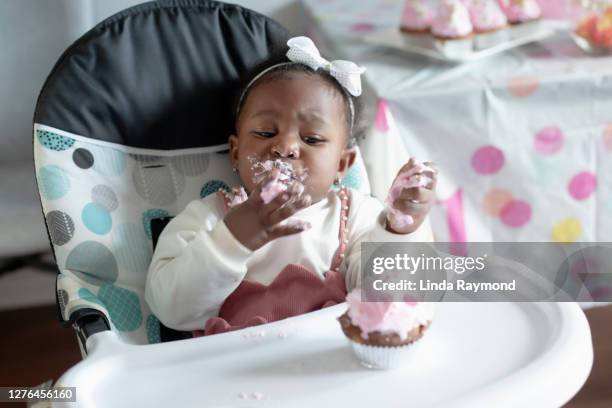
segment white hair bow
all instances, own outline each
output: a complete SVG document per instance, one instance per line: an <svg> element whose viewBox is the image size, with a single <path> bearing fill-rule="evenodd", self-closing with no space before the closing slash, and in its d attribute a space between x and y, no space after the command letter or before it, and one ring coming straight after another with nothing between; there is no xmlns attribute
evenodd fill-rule
<svg viewBox="0 0 612 408"><path fill-rule="evenodd" d="M360 76L366 70L353 62L344 60L335 60L330 62L322 57L312 40L307 37L301 36L289 39L287 43L289 50L286 55L290 61L304 64L316 71L321 68L327 71L333 77L353 96L359 96L362 92Z"/></svg>

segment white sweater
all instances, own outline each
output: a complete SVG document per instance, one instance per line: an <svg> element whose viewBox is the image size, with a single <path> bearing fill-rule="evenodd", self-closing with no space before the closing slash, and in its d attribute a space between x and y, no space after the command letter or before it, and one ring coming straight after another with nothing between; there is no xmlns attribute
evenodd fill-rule
<svg viewBox="0 0 612 408"><path fill-rule="evenodd" d="M311 223L311 229L295 235L283 237L270 242L255 251L251 251L236 240L223 221L225 213L222 199L215 194L192 202L168 224L160 236L146 279L145 298L152 312L168 327L180 330L191 330L202 329L207 319L217 316L220 308L227 297L236 289L244 278L267 285L290 263L303 265L323 279L323 275L330 267L339 244L340 202L337 192L330 191L324 199L296 213L294 217ZM361 242L429 242L434 241L428 219L413 234L401 235L388 232L383 226L384 213L382 204L376 199L349 189L351 197L347 228L348 242L344 261L338 270L345 275L347 290L354 288L359 283Z"/></svg>

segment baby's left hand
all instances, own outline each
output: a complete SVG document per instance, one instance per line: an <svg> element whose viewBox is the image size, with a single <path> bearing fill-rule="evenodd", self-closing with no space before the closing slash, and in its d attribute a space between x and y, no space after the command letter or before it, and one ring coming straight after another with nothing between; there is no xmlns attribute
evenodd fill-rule
<svg viewBox="0 0 612 408"><path fill-rule="evenodd" d="M421 163L412 158L400 169L392 185L386 200L387 228L390 232L401 234L408 234L417 230L432 207L434 198L434 191L436 187L438 170L435 164L431 162Z"/></svg>

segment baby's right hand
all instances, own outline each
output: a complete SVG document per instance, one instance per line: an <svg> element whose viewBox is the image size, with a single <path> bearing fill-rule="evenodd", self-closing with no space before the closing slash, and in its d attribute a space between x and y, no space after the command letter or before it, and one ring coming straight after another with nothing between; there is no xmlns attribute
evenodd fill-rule
<svg viewBox="0 0 612 408"><path fill-rule="evenodd" d="M261 247L267 243L277 238L298 233L310 228L310 224L301 222L280 223L304 208L311 204L311 196L303 193L303 188L299 188L295 182L286 191L282 192L269 202L265 203L261 196L262 189L278 176L278 170L274 169L269 176L265 178L249 196L247 200L231 209L224 218L224 222L230 231L241 244L253 251Z"/></svg>

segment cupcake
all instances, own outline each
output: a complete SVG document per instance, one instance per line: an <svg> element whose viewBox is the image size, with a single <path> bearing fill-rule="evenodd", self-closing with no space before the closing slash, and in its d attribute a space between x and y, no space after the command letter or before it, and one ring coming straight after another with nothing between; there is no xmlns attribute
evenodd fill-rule
<svg viewBox="0 0 612 408"><path fill-rule="evenodd" d="M474 31L477 35L475 37L475 47L478 49L490 48L503 42L507 39L507 31L503 29L507 27L507 18L495 0L472 0L469 5L469 11Z"/></svg>
<svg viewBox="0 0 612 408"><path fill-rule="evenodd" d="M467 7L459 0L442 0L437 9L431 27L431 32L435 38L435 47L441 52L447 56L459 57L471 53L472 49L472 36L473 28Z"/></svg>
<svg viewBox="0 0 612 408"><path fill-rule="evenodd" d="M510 33L513 38L518 38L531 33L535 31L538 27L541 14L541 10L536 0L499 0L499 3L506 16L508 21L511 25Z"/></svg>
<svg viewBox="0 0 612 408"><path fill-rule="evenodd" d="M353 290L347 297L348 310L338 320L356 355L362 364L366 367L383 369L397 367L407 360L414 351L413 343L421 338L431 323L433 312L433 307L432 303L414 302L361 302L360 290Z"/></svg>
<svg viewBox="0 0 612 408"><path fill-rule="evenodd" d="M405 0L404 7L400 22L400 31L410 34L424 34L428 33L432 20L432 14L430 9L425 0Z"/></svg>

